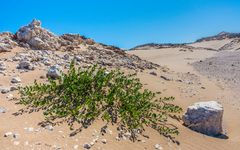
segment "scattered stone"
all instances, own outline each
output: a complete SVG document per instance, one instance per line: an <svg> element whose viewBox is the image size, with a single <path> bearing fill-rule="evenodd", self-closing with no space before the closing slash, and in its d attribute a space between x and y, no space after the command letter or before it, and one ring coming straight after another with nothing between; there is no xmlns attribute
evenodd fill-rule
<svg viewBox="0 0 240 150"><path fill-rule="evenodd" d="M6 87L2 87L4 88L1 88L1 93L4 94L9 93L10 92L10 88Z"/></svg>
<svg viewBox="0 0 240 150"><path fill-rule="evenodd" d="M24 129L29 132L33 132L34 130L34 128L32 127L28 127L24 128Z"/></svg>
<svg viewBox="0 0 240 150"><path fill-rule="evenodd" d="M28 61L20 61L19 65L18 63L17 69L23 69L30 70L34 70L34 66Z"/></svg>
<svg viewBox="0 0 240 150"><path fill-rule="evenodd" d="M191 129L196 131L207 135L214 136L218 135L222 133L222 124L223 110L223 106L219 103L215 101L209 101L207 102L200 102L188 107L187 112L183 115L183 119L184 125L185 125Z"/></svg>
<svg viewBox="0 0 240 150"><path fill-rule="evenodd" d="M19 139L20 134L14 133L13 136L13 138L17 139L18 137Z"/></svg>
<svg viewBox="0 0 240 150"><path fill-rule="evenodd" d="M106 139L102 139L101 141L104 145L105 143L106 145L107 141Z"/></svg>
<svg viewBox="0 0 240 150"><path fill-rule="evenodd" d="M13 95L12 94L8 94L6 98L9 100L12 100L13 99Z"/></svg>
<svg viewBox="0 0 240 150"><path fill-rule="evenodd" d="M6 70L6 64L2 61L0 61L0 70L2 71Z"/></svg>
<svg viewBox="0 0 240 150"><path fill-rule="evenodd" d="M6 109L2 107L0 107L0 113L6 113Z"/></svg>
<svg viewBox="0 0 240 150"><path fill-rule="evenodd" d="M75 56L76 61L80 62L81 60L82 62L83 58L79 56Z"/></svg>
<svg viewBox="0 0 240 150"><path fill-rule="evenodd" d="M92 147L95 143L96 142L90 142L90 144Z"/></svg>
<svg viewBox="0 0 240 150"><path fill-rule="evenodd" d="M157 73L153 71L149 73L152 75L157 76Z"/></svg>
<svg viewBox="0 0 240 150"><path fill-rule="evenodd" d="M8 132L4 134L4 137L8 137L13 135L13 133L12 132Z"/></svg>
<svg viewBox="0 0 240 150"><path fill-rule="evenodd" d="M161 145L160 144L156 144L155 147L156 150L162 150L163 149Z"/></svg>
<svg viewBox="0 0 240 150"><path fill-rule="evenodd" d="M11 79L11 83L20 83L21 81L20 77L14 77Z"/></svg>
<svg viewBox="0 0 240 150"><path fill-rule="evenodd" d="M167 81L171 81L171 79L165 76L162 75L159 77Z"/></svg>
<svg viewBox="0 0 240 150"><path fill-rule="evenodd" d="M45 59L42 61L45 66L50 66L51 65L51 61L47 59Z"/></svg>
<svg viewBox="0 0 240 150"><path fill-rule="evenodd" d="M82 146L86 149L90 149L91 147L91 145L87 143L86 143Z"/></svg>
<svg viewBox="0 0 240 150"><path fill-rule="evenodd" d="M146 141L145 140L141 140L142 143L146 143Z"/></svg>
<svg viewBox="0 0 240 150"><path fill-rule="evenodd" d="M48 125L44 128L50 131L53 131L54 127L52 125Z"/></svg>
<svg viewBox="0 0 240 150"><path fill-rule="evenodd" d="M61 74L59 70L59 67L55 65L56 66L51 66L49 70L48 71L46 76L51 78L52 79L56 79L61 76Z"/></svg>
<svg viewBox="0 0 240 150"><path fill-rule="evenodd" d="M117 136L115 139L118 141L120 141L120 138Z"/></svg>
<svg viewBox="0 0 240 150"><path fill-rule="evenodd" d="M18 88L14 86L11 86L10 89L10 91L14 91L19 89Z"/></svg>
<svg viewBox="0 0 240 150"><path fill-rule="evenodd" d="M78 149L79 146L78 145L74 145L73 149L74 147L74 149Z"/></svg>

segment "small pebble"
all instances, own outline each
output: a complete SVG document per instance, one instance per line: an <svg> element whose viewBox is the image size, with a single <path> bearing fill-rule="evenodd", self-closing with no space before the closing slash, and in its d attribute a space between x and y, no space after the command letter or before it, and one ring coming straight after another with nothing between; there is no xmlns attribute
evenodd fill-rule
<svg viewBox="0 0 240 150"><path fill-rule="evenodd" d="M102 139L101 141L104 145L105 143L106 145L107 141L106 139Z"/></svg>
<svg viewBox="0 0 240 150"><path fill-rule="evenodd" d="M74 147L74 149L78 149L79 146L78 145L74 145L73 149Z"/></svg>
<svg viewBox="0 0 240 150"><path fill-rule="evenodd" d="M155 147L156 150L162 150L163 149L160 144L156 144Z"/></svg>
<svg viewBox="0 0 240 150"><path fill-rule="evenodd" d="M91 145L87 143L86 143L82 146L86 149L90 149L91 147Z"/></svg>

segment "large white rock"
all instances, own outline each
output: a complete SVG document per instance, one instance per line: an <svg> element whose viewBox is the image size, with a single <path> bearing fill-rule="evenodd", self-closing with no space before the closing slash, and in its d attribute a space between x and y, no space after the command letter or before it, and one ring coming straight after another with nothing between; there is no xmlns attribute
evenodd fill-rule
<svg viewBox="0 0 240 150"><path fill-rule="evenodd" d="M222 133L222 124L223 110L223 106L219 103L215 101L210 101L206 102L200 102L196 103L193 105L188 107L187 112L184 114L182 120L183 118L184 125L185 125L191 129L196 131L207 135L214 136L218 135Z"/></svg>
<svg viewBox="0 0 240 150"><path fill-rule="evenodd" d="M55 50L59 48L60 48L61 44L60 43L60 38L47 30L41 27L41 22L38 20L35 19L28 25L20 28L16 34L18 41L28 44L31 48L36 49L43 50L47 49L51 50Z"/></svg>

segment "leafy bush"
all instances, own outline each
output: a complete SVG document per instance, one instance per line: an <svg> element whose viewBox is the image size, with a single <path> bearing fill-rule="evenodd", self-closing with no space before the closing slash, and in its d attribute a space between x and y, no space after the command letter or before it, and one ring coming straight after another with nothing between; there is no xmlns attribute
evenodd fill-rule
<svg viewBox="0 0 240 150"><path fill-rule="evenodd" d="M76 69L72 62L70 69L66 74L62 73L62 77L55 80L49 79L49 83L38 83L35 81L34 85L21 88L20 89L21 98L20 103L28 106L32 108L43 110L46 119L53 118L63 118L67 119L71 126L75 121L81 124L85 127L89 126L96 119L101 118L108 123L116 124L123 130L132 134L131 138L133 141L137 137L137 133L143 133L145 125L155 129L165 136L171 134L177 134L178 132L176 128L167 124L167 117L173 115L181 111L181 108L175 105L168 103L175 98L172 97L156 99L156 95L160 93L154 93L148 90L143 90L143 86L134 74L126 75L118 70L114 70L109 72L104 68L94 66L84 70L80 69L81 68Z"/></svg>

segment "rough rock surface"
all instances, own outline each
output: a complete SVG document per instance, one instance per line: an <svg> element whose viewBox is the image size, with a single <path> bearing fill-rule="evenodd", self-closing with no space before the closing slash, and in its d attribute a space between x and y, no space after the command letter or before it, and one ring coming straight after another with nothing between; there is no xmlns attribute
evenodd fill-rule
<svg viewBox="0 0 240 150"><path fill-rule="evenodd" d="M16 34L17 39L21 42L28 44L31 48L36 49L42 49L55 50L59 48L60 46L59 41L59 37L58 37L52 33L41 27L41 22L38 20L35 19L28 25L20 28Z"/></svg>
<svg viewBox="0 0 240 150"><path fill-rule="evenodd" d="M12 49L18 45L19 44L12 39L14 39L14 35L12 33L6 32L2 32L4 33L0 33L0 52L8 52L12 50L10 49Z"/></svg>
<svg viewBox="0 0 240 150"><path fill-rule="evenodd" d="M6 70L6 64L2 61L0 61L0 71L2 71Z"/></svg>
<svg viewBox="0 0 240 150"><path fill-rule="evenodd" d="M28 61L20 61L17 67L17 69L23 69L30 70L34 70L34 66Z"/></svg>
<svg viewBox="0 0 240 150"><path fill-rule="evenodd" d="M20 77L16 77L18 76L14 77L11 79L11 83L20 83L21 81Z"/></svg>
<svg viewBox="0 0 240 150"><path fill-rule="evenodd" d="M223 109L222 105L215 101L209 101L207 102L200 102L188 107L187 111L183 116L183 121L185 125L193 130L194 130L207 135L214 136L218 135L222 133L222 125Z"/></svg>
<svg viewBox="0 0 240 150"><path fill-rule="evenodd" d="M59 67L55 65L56 66L51 66L46 75L48 77L53 78L51 79L56 79L61 76L61 74L59 70Z"/></svg>

